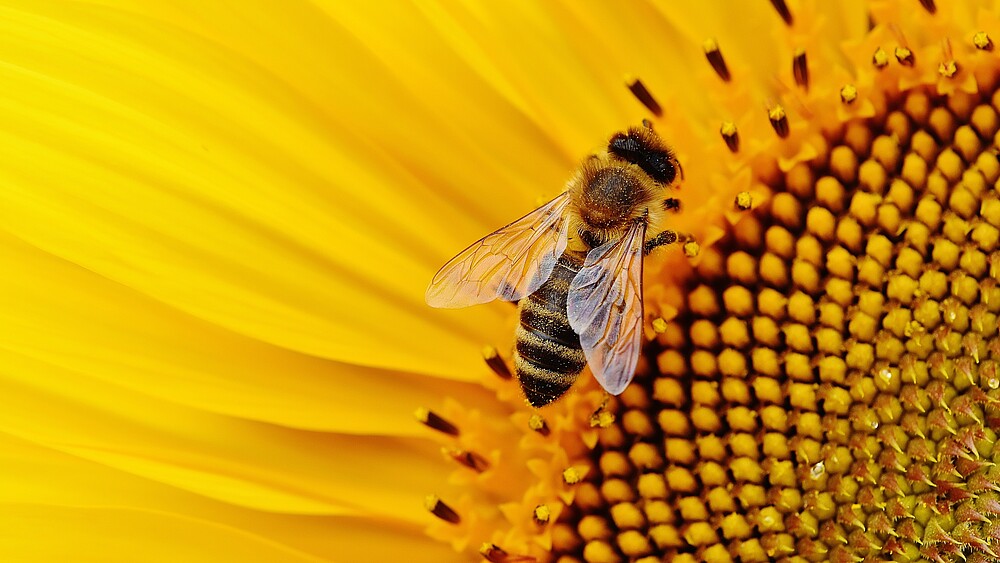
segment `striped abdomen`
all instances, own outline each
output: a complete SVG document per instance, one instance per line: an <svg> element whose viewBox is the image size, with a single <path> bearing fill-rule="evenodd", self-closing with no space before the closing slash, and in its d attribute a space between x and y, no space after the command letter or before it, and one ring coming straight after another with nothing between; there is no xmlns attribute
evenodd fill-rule
<svg viewBox="0 0 1000 563"><path fill-rule="evenodd" d="M583 265L583 255L567 251L559 259L549 279L537 290L522 300L519 305L520 321L516 331L516 343L514 357L515 370L526 398L531 405L538 407L548 404L560 397L570 388L585 365L586 359L578 337L569 324L567 309L567 298L571 282Z"/></svg>

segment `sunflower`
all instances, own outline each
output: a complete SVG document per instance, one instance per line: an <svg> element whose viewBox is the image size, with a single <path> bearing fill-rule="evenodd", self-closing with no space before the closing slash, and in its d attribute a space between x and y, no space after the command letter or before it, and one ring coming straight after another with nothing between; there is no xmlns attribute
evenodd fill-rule
<svg viewBox="0 0 1000 563"><path fill-rule="evenodd" d="M665 2L444 3L37 1L2 0L0 4L0 145L0 284L0 556L3 560L280 561L769 561L995 561L1000 553L1000 483L993 446L1000 421L1000 241L998 133L1000 9L993 3L762 1L679 6ZM504 303L447 313L423 306L423 290L435 269L462 246L551 197L595 143L646 118L674 146L685 172L675 226L693 239L681 249L660 250L646 261L647 348L632 386L609 400L587 375L558 403L535 412L526 405L504 362L516 316Z"/></svg>

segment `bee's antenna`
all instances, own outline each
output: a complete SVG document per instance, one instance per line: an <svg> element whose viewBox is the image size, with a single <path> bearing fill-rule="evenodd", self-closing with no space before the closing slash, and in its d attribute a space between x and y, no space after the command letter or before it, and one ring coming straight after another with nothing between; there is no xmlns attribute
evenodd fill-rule
<svg viewBox="0 0 1000 563"><path fill-rule="evenodd" d="M648 119L643 119L642 122L643 127L644 127L649 130L652 131L654 130L652 122Z"/></svg>

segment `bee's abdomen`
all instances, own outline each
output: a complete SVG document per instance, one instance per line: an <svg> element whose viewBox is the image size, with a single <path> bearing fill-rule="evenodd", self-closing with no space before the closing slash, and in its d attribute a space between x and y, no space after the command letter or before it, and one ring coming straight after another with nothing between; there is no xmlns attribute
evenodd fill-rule
<svg viewBox="0 0 1000 563"><path fill-rule="evenodd" d="M549 279L536 291L522 300L520 306L520 322L516 332L516 342L514 358L515 368L524 393L530 404L537 407L546 405L562 395L570 388L585 365L586 359L578 337L569 324L567 313L567 298L570 284L582 265L582 258L567 253L560 258Z"/></svg>

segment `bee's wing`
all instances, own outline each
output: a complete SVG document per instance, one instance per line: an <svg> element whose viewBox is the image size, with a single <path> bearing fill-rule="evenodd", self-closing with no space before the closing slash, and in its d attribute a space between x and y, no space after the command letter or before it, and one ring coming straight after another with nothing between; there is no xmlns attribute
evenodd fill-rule
<svg viewBox="0 0 1000 563"><path fill-rule="evenodd" d="M605 390L614 395L620 394L633 378L641 348L643 315L642 292L642 270L645 223L636 221L622 238L607 243L589 252L583 266L571 283L568 299L568 320L573 329L579 334L582 347L595 377Z"/></svg>
<svg viewBox="0 0 1000 563"><path fill-rule="evenodd" d="M507 301L516 301L532 293L547 280L567 245L568 222L563 220L564 211L570 199L568 192L564 192L545 205L474 243L442 267L434 277L425 294L426 302L433 307L454 308L488 302L498 298Z"/></svg>

